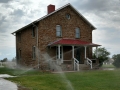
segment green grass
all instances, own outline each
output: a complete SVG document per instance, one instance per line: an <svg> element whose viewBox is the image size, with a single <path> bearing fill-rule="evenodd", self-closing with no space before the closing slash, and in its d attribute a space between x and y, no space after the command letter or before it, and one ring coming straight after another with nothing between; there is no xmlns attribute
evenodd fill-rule
<svg viewBox="0 0 120 90"><path fill-rule="evenodd" d="M115 66L114 65L110 65L106 64L108 65L102 65L103 68L115 68Z"/></svg>
<svg viewBox="0 0 120 90"><path fill-rule="evenodd" d="M0 74L8 74L16 76L29 75L39 75L41 72L37 70L33 70L29 69L25 70L21 69L11 69L9 68L3 67L1 68L0 69Z"/></svg>
<svg viewBox="0 0 120 90"><path fill-rule="evenodd" d="M60 74L44 73L42 73L38 71L28 71L26 74L22 75L18 76L20 77L11 78L7 78L10 80L14 82L16 82L16 83L29 88L32 90L71 90L67 87L69 87L67 81L70 81L72 85L74 88L74 90L119 90L120 88L120 70L106 71L102 71L102 70L100 71L84 71L72 73L65 73L67 79L66 81L65 77ZM1 70L0 68L0 72L1 74ZM7 70L6 72L8 72Z"/></svg>

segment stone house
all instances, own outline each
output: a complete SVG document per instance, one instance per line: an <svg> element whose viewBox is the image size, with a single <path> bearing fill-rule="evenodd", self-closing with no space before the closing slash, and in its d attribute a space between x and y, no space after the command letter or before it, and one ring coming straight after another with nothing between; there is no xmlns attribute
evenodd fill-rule
<svg viewBox="0 0 120 90"><path fill-rule="evenodd" d="M54 67L53 63L60 66L63 70L78 70L79 72L80 66L84 66L86 64L91 66L91 70L93 67L93 63L97 64L98 62L96 59L92 60L92 47L96 47L96 48L101 45L92 43L92 31L96 29L91 23L70 4L67 4L56 10L55 9L55 5L51 5L51 4L47 6L48 14L39 19L19 29L12 33L12 34L16 36L16 51L17 63L20 65L31 67L39 67L43 65L46 65L47 69L54 70L55 70L55 65Z"/></svg>

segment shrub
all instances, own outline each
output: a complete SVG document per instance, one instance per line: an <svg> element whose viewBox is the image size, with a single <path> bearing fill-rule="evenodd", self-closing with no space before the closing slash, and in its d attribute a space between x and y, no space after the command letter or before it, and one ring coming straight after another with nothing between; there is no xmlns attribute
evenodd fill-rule
<svg viewBox="0 0 120 90"><path fill-rule="evenodd" d="M113 57L112 57L114 60L113 64L116 68L120 68L120 54L116 54L118 55L113 55Z"/></svg>

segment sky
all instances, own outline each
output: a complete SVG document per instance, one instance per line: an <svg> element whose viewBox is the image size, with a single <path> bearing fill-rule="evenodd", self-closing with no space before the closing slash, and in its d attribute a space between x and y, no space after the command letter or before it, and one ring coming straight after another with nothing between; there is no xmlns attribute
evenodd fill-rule
<svg viewBox="0 0 120 90"><path fill-rule="evenodd" d="M56 10L57 9L69 3L89 21L93 25L97 28L97 29L93 31L93 43L99 44L106 48L111 54L110 57L115 54L120 54L120 48L119 50L120 42L120 0L0 0L0 60L4 59L2 58L7 58L10 60L17 55L16 54L15 36L11 34L11 33L28 24L38 19L47 14L47 7L50 3L51 4L55 5Z"/></svg>

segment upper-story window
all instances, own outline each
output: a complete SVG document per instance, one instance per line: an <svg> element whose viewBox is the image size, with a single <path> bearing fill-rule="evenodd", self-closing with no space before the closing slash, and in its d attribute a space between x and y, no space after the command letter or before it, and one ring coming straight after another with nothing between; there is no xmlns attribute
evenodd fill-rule
<svg viewBox="0 0 120 90"><path fill-rule="evenodd" d="M35 37L35 31L36 27L34 25L32 28L32 36Z"/></svg>
<svg viewBox="0 0 120 90"><path fill-rule="evenodd" d="M80 28L76 27L75 32L75 36L76 38L80 38Z"/></svg>
<svg viewBox="0 0 120 90"><path fill-rule="evenodd" d="M18 49L17 54L17 59L20 60L21 58L21 49Z"/></svg>
<svg viewBox="0 0 120 90"><path fill-rule="evenodd" d="M60 25L56 25L56 36L58 37L62 37L62 29Z"/></svg>
<svg viewBox="0 0 120 90"><path fill-rule="evenodd" d="M21 32L19 32L18 35L18 41L21 42Z"/></svg>

